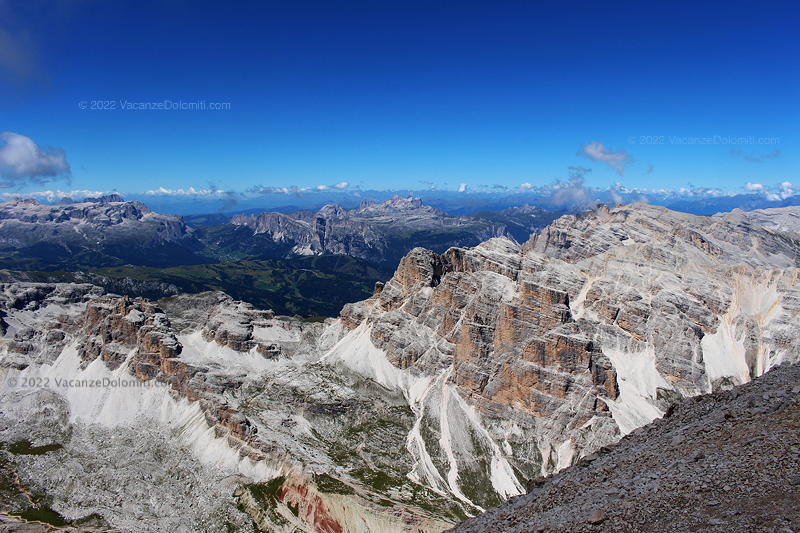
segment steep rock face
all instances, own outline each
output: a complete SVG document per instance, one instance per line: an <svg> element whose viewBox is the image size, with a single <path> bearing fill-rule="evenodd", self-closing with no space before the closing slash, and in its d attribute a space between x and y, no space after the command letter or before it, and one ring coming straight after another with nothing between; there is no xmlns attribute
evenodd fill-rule
<svg viewBox="0 0 800 533"><path fill-rule="evenodd" d="M439 404L440 410L421 406L420 424L429 424L449 450L428 440L419 452L420 462L428 454L439 472L457 472L444 483L454 494L476 474L494 480L507 465L525 478L554 471L660 416L674 398L699 394L747 381L785 360L796 360L800 351L797 326L800 318L800 295L797 265L800 249L796 234L778 232L751 222L743 223L738 216L696 217L645 205L632 205L561 218L521 247L505 239L493 239L471 249L450 249L442 255L415 249L400 264L394 277L368 301L345 306L341 322L358 335L366 335L392 365L415 376L434 376L462 400L475 407L487 428L484 446L491 450L494 442L502 452L475 473L459 443L443 438L451 407L441 408L441 398L418 399L422 406ZM759 216L790 216L793 208Z"/></svg>
<svg viewBox="0 0 800 533"><path fill-rule="evenodd" d="M296 255L309 255L327 253L349 255L377 263L396 263L416 243L442 250L450 246L474 245L488 238L506 234L504 224L468 217L452 217L432 207L423 205L419 198L404 198L396 196L382 203L364 202L359 208L347 210L337 205L326 205L318 211L301 211L289 214L275 213L263 213L259 215L236 215L230 222L235 225L248 227L256 234L269 234L274 241L293 244L292 253Z"/></svg>

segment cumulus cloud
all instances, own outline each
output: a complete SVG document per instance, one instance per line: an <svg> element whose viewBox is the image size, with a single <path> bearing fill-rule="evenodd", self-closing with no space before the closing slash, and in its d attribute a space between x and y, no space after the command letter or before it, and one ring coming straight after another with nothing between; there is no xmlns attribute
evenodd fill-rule
<svg viewBox="0 0 800 533"><path fill-rule="evenodd" d="M574 176L569 178L566 182L557 182L552 187L552 191L550 201L554 206L569 209L578 210L594 208L597 204L597 201L593 199L591 194L584 184L584 178L581 176Z"/></svg>
<svg viewBox="0 0 800 533"><path fill-rule="evenodd" d="M800 191L796 189L792 183L788 181L785 181L781 183L770 192L765 195L768 200L775 201L784 200L797 194L800 194Z"/></svg>
<svg viewBox="0 0 800 533"><path fill-rule="evenodd" d="M731 154L736 157L738 157L747 161L757 163L761 163L767 160L777 158L781 156L781 150L776 149L771 152L764 154L745 153L740 149L732 149Z"/></svg>
<svg viewBox="0 0 800 533"><path fill-rule="evenodd" d="M48 147L40 147L29 137L8 131L0 132L0 174L6 181L3 185L7 187L18 185L28 182L41 183L61 178L68 178L70 174L70 167L67 161L65 152L61 149Z"/></svg>
<svg viewBox="0 0 800 533"><path fill-rule="evenodd" d="M333 185L333 188L340 190L348 189L349 185L350 185L348 181L342 181Z"/></svg>
<svg viewBox="0 0 800 533"><path fill-rule="evenodd" d="M587 157L591 160L606 163L620 175L622 175L627 164L631 162L630 155L623 149L616 151L611 150L603 144L597 141L592 141L581 147L577 154Z"/></svg>
<svg viewBox="0 0 800 533"><path fill-rule="evenodd" d="M205 198L222 199L224 201L218 211L223 211L231 209L238 204L239 193L221 190L212 184L205 188L196 188L192 186L185 188L170 189L162 186L155 189L144 191L145 195L154 196L175 197L173 198L185 197L196 198L200 197Z"/></svg>
<svg viewBox="0 0 800 533"><path fill-rule="evenodd" d="M469 186L465 183L461 183L458 185L457 192L458 192L462 193L467 191L468 187Z"/></svg>
<svg viewBox="0 0 800 533"><path fill-rule="evenodd" d="M529 191L534 188L534 185L528 182L525 182L519 185L519 189L523 190L524 191Z"/></svg>
<svg viewBox="0 0 800 533"><path fill-rule="evenodd" d="M764 188L763 184L757 183L748 182L745 184L745 188L747 191L754 192L760 192L764 190Z"/></svg>

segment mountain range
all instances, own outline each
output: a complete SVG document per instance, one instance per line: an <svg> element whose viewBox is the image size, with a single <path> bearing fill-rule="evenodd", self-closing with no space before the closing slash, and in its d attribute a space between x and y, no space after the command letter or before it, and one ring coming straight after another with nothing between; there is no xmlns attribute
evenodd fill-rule
<svg viewBox="0 0 800 533"><path fill-rule="evenodd" d="M505 235L439 252L417 247L404 255L388 282L376 284L371 297L345 305L337 317L317 322L281 316L217 292L178 294L156 301L112 294L93 284L16 281L1 284L0 367L2 374L0 436L6 483L2 500L3 512L17 521L44 516L52 523L138 531L441 531L533 489L535 496L513 499L514 513L539 493L566 500L578 497L564 489L581 463L614 468L636 452L649 425L665 416L670 446L680 446L673 424L689 425L694 416L683 399L712 394L719 408L704 400L704 412L734 422L740 414L730 390L800 359L800 211L794 207L699 217L641 203L561 216L520 244ZM243 217L236 226L301 252L330 250L344 228L364 236L364 219L377 218L374 228L383 227L387 210L366 204L351 213L328 207L323 215ZM619 524L617 510L581 506L581 528ZM465 526L469 530L501 530L508 515L503 507ZM796 411L798 393L776 374L776 388ZM570 529L565 517L551 513L540 525L555 530ZM535 513L532 507L516 523L520 528L539 527ZM753 409L771 390L755 389ZM355 254L367 238L346 249Z"/></svg>
<svg viewBox="0 0 800 533"><path fill-rule="evenodd" d="M536 231L557 217L559 213L529 206L470 216L449 216L445 212L423 204L419 198L394 196L384 202L364 201L358 208L345 209L337 205L327 205L316 211L299 211L292 213L263 213L259 215L236 215L231 220L231 224L250 228L255 235L267 235L275 242L291 245L290 254L297 255L336 254L352 256L378 264L388 264L393 267L411 249L418 246L441 252L453 246L473 246L492 237L508 236L523 241Z"/></svg>
<svg viewBox="0 0 800 533"><path fill-rule="evenodd" d="M529 206L473 216L453 217L424 204L417 198L394 197L382 203L365 202L361 207L349 210L330 203L317 211L214 217L212 223L191 224L179 216L156 213L140 202L125 202L118 194L50 205L29 199L15 200L0 204L0 268L9 269L3 279L59 282L88 281L123 295L157 298L184 292L223 290L237 298L285 314L313 316L335 316L344 304L368 297L376 281L386 281L404 254L418 244L441 252L454 245L475 245L490 237L506 235L521 241L559 215L555 212Z"/></svg>

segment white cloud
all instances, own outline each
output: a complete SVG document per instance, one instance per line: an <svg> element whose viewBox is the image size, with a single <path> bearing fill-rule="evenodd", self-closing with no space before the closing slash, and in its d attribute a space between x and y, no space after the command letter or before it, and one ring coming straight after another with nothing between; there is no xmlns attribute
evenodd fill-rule
<svg viewBox="0 0 800 533"><path fill-rule="evenodd" d="M57 148L40 147L29 137L8 131L0 132L0 176L10 181L3 185L7 187L16 185L21 181L43 182L70 175L70 167L66 160L65 152Z"/></svg>
<svg viewBox="0 0 800 533"><path fill-rule="evenodd" d="M249 188L246 192L259 195L276 194L290 194L300 196L304 193L309 191L310 187L299 187L295 186L281 187L257 185Z"/></svg>
<svg viewBox="0 0 800 533"><path fill-rule="evenodd" d="M526 191L528 191L534 188L534 187L531 183L527 182L525 182L519 185L519 189Z"/></svg>
<svg viewBox="0 0 800 533"><path fill-rule="evenodd" d="M745 189L749 191L762 193L767 200L774 201L779 201L787 199L800 193L800 190L794 186L792 182L785 181L773 186L769 187L756 183L746 182Z"/></svg>
<svg viewBox="0 0 800 533"><path fill-rule="evenodd" d="M797 189L796 191L792 183L788 181L784 181L779 185L779 189L778 194L781 200L786 199L798 193Z"/></svg>
<svg viewBox="0 0 800 533"><path fill-rule="evenodd" d="M585 187L583 177L579 176L573 176L566 182L558 182L553 186L551 196L551 202L556 206L571 209L587 209L594 208L597 203L592 197L590 190Z"/></svg>
<svg viewBox="0 0 800 533"><path fill-rule="evenodd" d="M191 186L187 188L170 189L162 186L155 189L145 191L144 194L152 196L226 196L231 193L217 189L212 189L208 188L202 189L198 189Z"/></svg>
<svg viewBox="0 0 800 533"><path fill-rule="evenodd" d="M342 181L331 185L321 184L314 187L313 186L313 190L318 191L327 191L333 189L339 190L343 190L347 189L351 184L347 181ZM309 190L305 187L299 190Z"/></svg>
<svg viewBox="0 0 800 533"><path fill-rule="evenodd" d="M54 202L63 198L82 199L88 197L97 197L109 194L109 191L77 190L66 191L56 190L45 190L23 193L0 193L0 197L7 198L32 198L41 199L50 202Z"/></svg>
<svg viewBox="0 0 800 533"><path fill-rule="evenodd" d="M466 192L468 188L468 185L465 183L460 183L458 187L457 191L461 193Z"/></svg>
<svg viewBox="0 0 800 533"><path fill-rule="evenodd" d="M582 146L577 155L583 155L594 161L604 162L616 171L619 175L623 174L626 165L631 162L629 154L623 149L615 152L598 141L592 141Z"/></svg>

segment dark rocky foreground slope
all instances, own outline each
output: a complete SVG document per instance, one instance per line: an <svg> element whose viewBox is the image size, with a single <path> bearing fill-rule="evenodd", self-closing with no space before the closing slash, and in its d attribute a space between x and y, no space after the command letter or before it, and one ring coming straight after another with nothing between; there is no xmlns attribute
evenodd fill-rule
<svg viewBox="0 0 800 533"><path fill-rule="evenodd" d="M579 464L549 478L531 481L532 491L461 524L451 531L459 532L588 531L652 532L656 531L787 532L800 530L800 365L782 365L756 380L728 391L695 397L679 402L660 419L635 431L616 444L584 458Z"/></svg>

